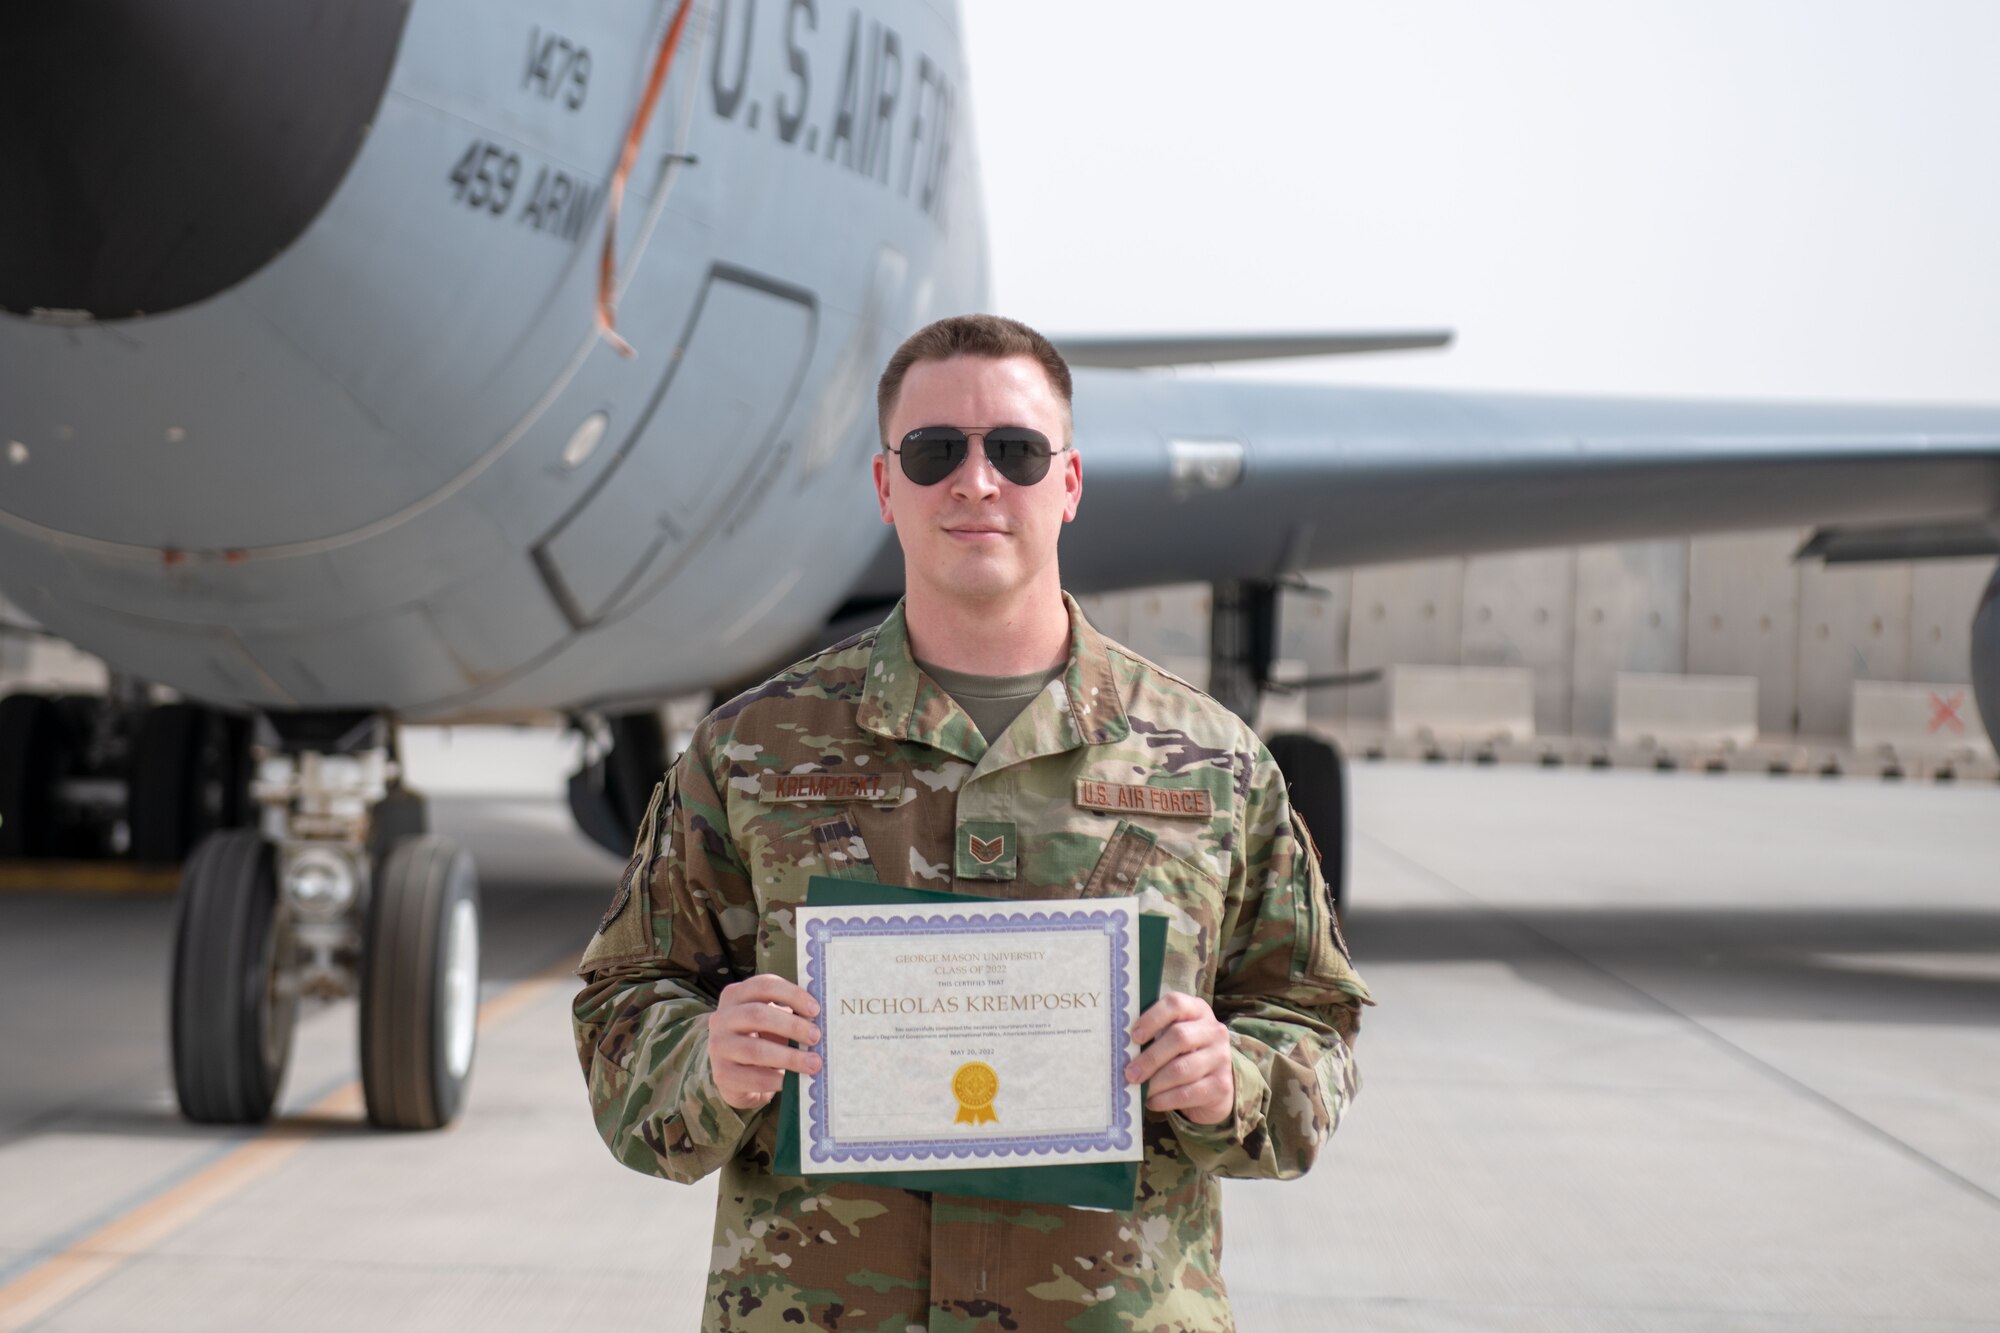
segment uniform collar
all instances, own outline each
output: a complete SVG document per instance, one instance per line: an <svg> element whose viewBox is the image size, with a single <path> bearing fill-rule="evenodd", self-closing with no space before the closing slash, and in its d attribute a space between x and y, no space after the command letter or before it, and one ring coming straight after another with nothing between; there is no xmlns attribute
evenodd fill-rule
<svg viewBox="0 0 2000 1333"><path fill-rule="evenodd" d="M910 650L904 604L900 600L878 630L856 719L862 729L888 738L925 744L987 769L1088 745L1114 743L1128 736L1130 727L1110 658L1109 641L1089 624L1076 601L1065 592L1063 597L1070 624L1070 654L1065 673L1045 689L991 747L952 698L918 668Z"/></svg>

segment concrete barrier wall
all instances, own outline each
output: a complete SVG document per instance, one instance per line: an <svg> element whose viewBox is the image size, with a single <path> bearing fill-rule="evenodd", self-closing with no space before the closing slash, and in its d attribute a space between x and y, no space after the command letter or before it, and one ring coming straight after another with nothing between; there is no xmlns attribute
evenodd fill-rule
<svg viewBox="0 0 2000 1333"><path fill-rule="evenodd" d="M1791 561L1807 531L1782 531L1600 546L1307 573L1326 597L1285 596L1279 652L1316 676L1401 665L1525 668L1533 673L1535 731L1542 736L1613 737L1619 674L1749 677L1756 681L1759 734L1845 745L1851 730L1854 683L1867 680L1939 682L1961 687L1969 681L1970 621L1993 565L1990 559L1827 567ZM1086 599L1107 630L1150 657L1189 660L1206 652L1209 601L1203 584ZM1314 722L1387 730L1390 709L1387 680L1372 686L1307 692L1305 710Z"/></svg>
<svg viewBox="0 0 2000 1333"><path fill-rule="evenodd" d="M107 687L108 673L101 661L59 640L40 636L9 634L0 641L0 695L16 690L53 694L68 693L102 693Z"/></svg>
<svg viewBox="0 0 2000 1333"><path fill-rule="evenodd" d="M1857 750L1882 750L1901 757L1930 758L1960 754L1989 757L1994 754L1969 686L1950 684L1896 683L1857 681L1853 687L1852 714L1852 743Z"/></svg>
<svg viewBox="0 0 2000 1333"><path fill-rule="evenodd" d="M1612 738L1620 674L1748 677L1755 680L1760 734L1846 744L1854 732L1858 682L1912 682L1943 691L1963 689L1969 680L1970 621L1994 562L1983 559L1837 568L1795 564L1789 559L1806 533L1789 531L1579 548L1308 573L1325 596L1286 595L1279 652L1313 676L1406 665L1519 668L1532 672L1534 735ZM1201 685L1205 682L1210 604L1206 585L1186 584L1084 599L1089 613L1108 633ZM102 689L102 666L56 640L0 636L0 688ZM1369 687L1312 690L1278 709L1320 723L1387 729L1391 718L1387 678ZM1972 718L1969 694L1959 716Z"/></svg>
<svg viewBox="0 0 2000 1333"><path fill-rule="evenodd" d="M1758 683L1754 677L1688 676L1642 673L1618 673L1615 684L1614 739L1623 744L1746 746L1755 742L1758 735Z"/></svg>
<svg viewBox="0 0 2000 1333"><path fill-rule="evenodd" d="M1394 666L1386 673L1390 707L1390 731L1395 736L1478 742L1530 739L1535 736L1534 677L1528 670L1509 668Z"/></svg>
<svg viewBox="0 0 2000 1333"><path fill-rule="evenodd" d="M108 675L102 663L61 640L32 631L36 628L26 615L0 596L0 695L18 689L47 693L103 691Z"/></svg>

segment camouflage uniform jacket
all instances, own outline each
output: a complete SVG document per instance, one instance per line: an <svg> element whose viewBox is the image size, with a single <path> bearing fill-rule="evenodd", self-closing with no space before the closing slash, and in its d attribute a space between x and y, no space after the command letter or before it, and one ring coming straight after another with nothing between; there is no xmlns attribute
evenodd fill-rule
<svg viewBox="0 0 2000 1333"><path fill-rule="evenodd" d="M1270 754L1246 725L1197 690L1099 635L1070 599L1070 664L990 745L950 697L914 665L900 606L878 627L805 661L713 711L654 796L633 857L581 967L574 1027L597 1127L617 1160L638 1171L688 1183L722 1169L704 1321L704 1329L1230 1329L1232 1319L1220 1271L1219 1176L1290 1179L1308 1169L1357 1089L1350 1046L1366 996L1332 920L1316 858ZM1230 1028L1236 1101L1233 1119L1212 1127L1148 1111L1138 1201L1129 1214L989 1201L773 1175L776 1115L768 1107L740 1114L721 1099L708 1069L706 1021L723 986L763 971L797 980L793 913L814 874L1010 898L1134 895L1170 921L1162 987L1206 997ZM1202 795L1155 802L1144 788ZM1121 801L1175 810L1101 811ZM782 779L860 776L844 785Z"/></svg>

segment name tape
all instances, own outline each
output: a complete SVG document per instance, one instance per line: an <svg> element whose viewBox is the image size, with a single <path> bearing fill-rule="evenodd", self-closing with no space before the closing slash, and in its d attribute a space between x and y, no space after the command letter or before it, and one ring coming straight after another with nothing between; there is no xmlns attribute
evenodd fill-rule
<svg viewBox="0 0 2000 1333"><path fill-rule="evenodd" d="M879 774L840 774L818 773L784 774L767 773L761 777L760 798L763 802L844 802L891 803L900 799L905 788L901 775Z"/></svg>

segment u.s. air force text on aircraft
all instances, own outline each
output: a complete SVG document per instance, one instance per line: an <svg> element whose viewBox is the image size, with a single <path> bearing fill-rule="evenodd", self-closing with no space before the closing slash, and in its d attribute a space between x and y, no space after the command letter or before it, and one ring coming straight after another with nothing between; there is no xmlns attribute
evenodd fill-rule
<svg viewBox="0 0 2000 1333"><path fill-rule="evenodd" d="M906 102L906 43L896 28L853 9L842 26L829 6L824 29L818 0L786 0L782 19L771 25L783 33L783 69L773 95L776 138L913 199L922 211L942 223L945 213L949 161L956 132L958 91L944 64L916 51ZM759 89L771 88L767 55L776 60L769 41L760 39L758 0L717 0L710 43L709 82L716 116L758 131L763 118ZM814 115L813 50L844 25L844 38L828 38L839 46L837 87L832 100Z"/></svg>
<svg viewBox="0 0 2000 1333"><path fill-rule="evenodd" d="M903 36L886 22L849 10L842 37L832 35L840 26L831 9L823 44L819 0L786 0L782 22L760 21L758 0L717 0L708 52L707 86L716 117L758 132L764 123L762 89L771 97L777 140L900 194L941 225L944 220L951 153L957 127L957 89L945 66L921 51L907 62ZM512 145L477 136L458 152L447 175L454 201L481 216L505 218L568 242L578 239L604 197L605 186L553 162L538 162ZM589 47L563 34L534 25L530 30L521 88L527 95L575 113L589 94L592 59ZM813 48L838 46L838 81L831 100L813 115ZM782 52L767 50L782 37Z"/></svg>

